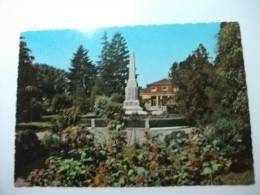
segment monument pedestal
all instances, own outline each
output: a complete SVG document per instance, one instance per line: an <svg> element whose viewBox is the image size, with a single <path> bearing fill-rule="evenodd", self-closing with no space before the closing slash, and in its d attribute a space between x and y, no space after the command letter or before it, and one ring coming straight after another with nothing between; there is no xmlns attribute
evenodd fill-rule
<svg viewBox="0 0 260 195"><path fill-rule="evenodd" d="M145 115L148 113L144 111L143 110L140 106L139 103L139 101L125 101L124 104L125 113L126 115L130 115L135 113L141 115Z"/></svg>

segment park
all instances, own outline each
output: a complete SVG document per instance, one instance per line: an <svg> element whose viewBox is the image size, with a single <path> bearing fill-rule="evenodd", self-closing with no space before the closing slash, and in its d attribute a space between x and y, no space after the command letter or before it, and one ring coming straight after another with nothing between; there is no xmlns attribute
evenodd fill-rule
<svg viewBox="0 0 260 195"><path fill-rule="evenodd" d="M101 50L97 62L93 62L90 58L88 50L80 43L70 59L70 67L66 70L43 63L34 62L33 50L29 48L26 42L27 37L20 37L18 72L15 153L15 187L34 186L93 187L133 187L199 185L245 185L254 184L254 175L250 123L246 82L239 24L235 22L218 23L219 27L216 38L216 54L214 61L210 59L208 52L204 45L200 44L181 61L172 61L165 73L166 77L160 78L156 75L146 85L138 86L138 79L144 77L144 72L139 71L135 51L129 52L127 41L120 32L114 33L110 41L105 31L101 39Z"/></svg>

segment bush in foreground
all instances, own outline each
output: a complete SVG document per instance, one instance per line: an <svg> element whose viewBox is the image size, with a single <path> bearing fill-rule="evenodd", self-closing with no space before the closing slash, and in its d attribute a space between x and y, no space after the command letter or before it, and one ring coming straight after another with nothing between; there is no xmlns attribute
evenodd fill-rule
<svg viewBox="0 0 260 195"><path fill-rule="evenodd" d="M125 132L122 125L114 123L110 125L110 140L105 144L96 144L91 133L78 127L74 127L69 130L64 130L65 139L63 148L67 145L68 151L58 156L52 156L46 160L44 168L32 171L27 180L31 185L46 186L90 186L94 187L117 186L158 186L189 185L222 184L220 176L228 172L231 164L231 160L227 156L219 140L215 140L211 138L209 129L195 128L188 134L183 132L173 133L167 136L163 142L156 138L151 138L147 133L143 145L128 145L125 136ZM79 143L80 140L84 142Z"/></svg>

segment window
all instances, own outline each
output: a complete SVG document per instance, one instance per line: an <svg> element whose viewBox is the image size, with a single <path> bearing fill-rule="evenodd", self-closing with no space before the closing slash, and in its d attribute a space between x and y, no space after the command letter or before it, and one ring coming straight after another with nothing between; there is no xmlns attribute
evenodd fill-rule
<svg viewBox="0 0 260 195"><path fill-rule="evenodd" d="M157 87L152 87L151 90L151 92L156 92L157 91Z"/></svg>
<svg viewBox="0 0 260 195"><path fill-rule="evenodd" d="M168 90L168 86L163 86L162 89L163 92L167 92Z"/></svg>

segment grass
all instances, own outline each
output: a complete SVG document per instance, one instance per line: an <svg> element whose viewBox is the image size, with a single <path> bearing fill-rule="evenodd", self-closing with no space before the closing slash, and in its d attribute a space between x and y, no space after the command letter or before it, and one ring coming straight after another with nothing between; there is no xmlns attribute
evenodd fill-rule
<svg viewBox="0 0 260 195"><path fill-rule="evenodd" d="M240 173L230 172L224 175L219 176L220 179L223 183L223 185L251 185L255 183L254 176L254 171L251 169Z"/></svg>
<svg viewBox="0 0 260 195"><path fill-rule="evenodd" d="M53 115L46 115L42 116L42 121L47 122L51 121L57 117L59 115L55 114Z"/></svg>
<svg viewBox="0 0 260 195"><path fill-rule="evenodd" d="M41 122L26 122L28 123L22 122L17 124L16 127L17 130L33 130L37 131L46 130L52 128L53 124L52 126L51 122L45 122L39 121Z"/></svg>

